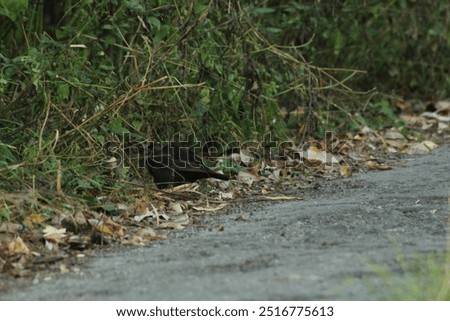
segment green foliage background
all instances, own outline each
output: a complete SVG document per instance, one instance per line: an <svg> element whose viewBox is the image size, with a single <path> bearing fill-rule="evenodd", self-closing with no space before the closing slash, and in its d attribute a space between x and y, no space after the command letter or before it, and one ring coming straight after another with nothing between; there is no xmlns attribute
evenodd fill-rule
<svg viewBox="0 0 450 321"><path fill-rule="evenodd" d="M6 191L40 187L51 192L59 166L63 168L63 189L72 193L104 186L104 182L92 173L106 159L101 148L106 141L120 142L125 132L133 139L169 140L176 132L186 139L192 132L200 140L217 139L222 141L260 139L269 131L275 138L291 138L300 142L304 136L319 135L326 129L345 131L376 120L378 127L393 121L393 99L400 98L436 99L448 97L450 89L450 5L446 2L405 0L399 1L232 1L116 0L110 1L0 0L0 187Z"/></svg>

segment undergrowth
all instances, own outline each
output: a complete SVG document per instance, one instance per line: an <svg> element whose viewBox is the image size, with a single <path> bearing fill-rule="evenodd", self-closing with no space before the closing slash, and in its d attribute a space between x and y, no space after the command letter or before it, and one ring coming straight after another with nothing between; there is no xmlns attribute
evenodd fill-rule
<svg viewBox="0 0 450 321"><path fill-rule="evenodd" d="M380 5L335 1L324 4L319 1L223 1L120 0L37 1L18 0L0 2L0 170L0 220L11 219L11 213L45 208L55 203L55 209L71 197L81 198L91 206L103 206L96 196L106 193L126 197L129 186L121 173L111 173L106 164L105 143L112 142L124 147L124 135L132 140L170 140L177 135L182 139L232 141L261 140L268 132L276 138L289 138L298 142L331 129L339 133L357 129L364 125L385 126L394 122L394 102L398 94L379 95L374 88L385 80L383 75L396 78L400 75L402 89L411 85L422 86L422 78L414 77L414 84L405 83L407 69L393 70L395 53L384 52L389 57L380 62L375 53L362 39L369 38L368 44L378 41L375 32L388 30L390 18L399 8L392 5L387 18L380 13ZM436 64L442 61L437 51L447 40L440 32L449 24L441 21L427 32ZM342 20L357 8L362 9L346 35ZM18 201L9 193L24 193L23 201ZM440 5L438 12L448 14L449 5ZM367 26L366 34L359 34L358 23ZM438 73L449 66L436 65L433 72ZM409 15L416 14L419 7L412 5ZM368 67L364 62L368 52L372 60ZM439 81L449 81L448 75L439 75ZM397 25L394 36L403 30Z"/></svg>

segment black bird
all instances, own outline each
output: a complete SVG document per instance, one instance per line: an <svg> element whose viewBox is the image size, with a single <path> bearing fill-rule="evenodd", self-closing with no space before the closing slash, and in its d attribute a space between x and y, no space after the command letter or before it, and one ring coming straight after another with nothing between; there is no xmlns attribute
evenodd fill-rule
<svg viewBox="0 0 450 321"><path fill-rule="evenodd" d="M224 180L229 180L228 176L215 172L205 166L201 160L196 154L185 147L181 147L173 144L168 143L168 144L163 145L161 149L155 150L150 152L146 162L147 168L154 179L155 184L159 188L166 188L171 186L175 186L205 178L214 178Z"/></svg>

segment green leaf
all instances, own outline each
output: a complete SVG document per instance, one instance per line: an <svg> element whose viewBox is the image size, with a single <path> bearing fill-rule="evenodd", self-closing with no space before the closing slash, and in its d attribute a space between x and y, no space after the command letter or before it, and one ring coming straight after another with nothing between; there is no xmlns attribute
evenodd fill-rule
<svg viewBox="0 0 450 321"><path fill-rule="evenodd" d="M119 118L115 118L112 122L109 128L113 133L118 134L122 134L126 132L127 131L126 128L123 127L122 120Z"/></svg>
<svg viewBox="0 0 450 321"><path fill-rule="evenodd" d="M90 183L82 179L78 179L77 182L77 190L78 188L85 189L89 189L93 187Z"/></svg>
<svg viewBox="0 0 450 321"><path fill-rule="evenodd" d="M174 31L170 25L162 25L159 29L157 33L155 35L153 41L154 39L154 44L158 44L158 43L166 38L168 38L172 31Z"/></svg>
<svg viewBox="0 0 450 321"><path fill-rule="evenodd" d="M67 100L69 98L70 88L69 90L69 85L65 83L62 84L61 84L57 87L57 91L58 97L64 100Z"/></svg>
<svg viewBox="0 0 450 321"><path fill-rule="evenodd" d="M101 29L108 30L112 30L116 28L116 26L109 24L106 24L102 25Z"/></svg>
<svg viewBox="0 0 450 321"><path fill-rule="evenodd" d="M268 32L273 33L279 33L283 31L282 29L273 27L268 27L267 30Z"/></svg>
<svg viewBox="0 0 450 321"><path fill-rule="evenodd" d="M9 209L5 203L5 206L1 208L0 213L0 224L5 218L8 221L10 221L11 217L11 213Z"/></svg>
<svg viewBox="0 0 450 321"><path fill-rule="evenodd" d="M201 99L202 100L200 100L202 104L209 104L210 100L210 90L207 88L203 88L200 93Z"/></svg>
<svg viewBox="0 0 450 321"><path fill-rule="evenodd" d="M259 15L272 13L276 11L274 8L262 7L258 7L254 9L253 9L252 13L256 14L254 15Z"/></svg>
<svg viewBox="0 0 450 321"><path fill-rule="evenodd" d="M105 211L110 212L117 210L117 208L111 201L107 201L106 203L101 206Z"/></svg>
<svg viewBox="0 0 450 321"><path fill-rule="evenodd" d="M336 30L334 42L334 54L338 56L344 46L344 39L345 41L343 34L338 30Z"/></svg>
<svg viewBox="0 0 450 321"><path fill-rule="evenodd" d="M140 129L142 126L142 121L138 120L133 120L132 123L133 128L138 129Z"/></svg>
<svg viewBox="0 0 450 321"><path fill-rule="evenodd" d="M156 17L150 16L152 17L148 17L148 19L147 19L151 26L155 27L158 31L159 29L160 31L161 23Z"/></svg>
<svg viewBox="0 0 450 321"><path fill-rule="evenodd" d="M145 11L145 10L140 1L138 0L131 0L127 1L124 1L125 6L129 9L132 10L142 13Z"/></svg>
<svg viewBox="0 0 450 321"><path fill-rule="evenodd" d="M394 120L397 119L396 114L395 116L394 110L391 106L388 100L383 100L380 107L382 113L387 116L390 120Z"/></svg>
<svg viewBox="0 0 450 321"><path fill-rule="evenodd" d="M18 17L22 16L25 11L28 7L28 0L1 0L0 5L0 15L6 16L7 17L13 21L16 21Z"/></svg>

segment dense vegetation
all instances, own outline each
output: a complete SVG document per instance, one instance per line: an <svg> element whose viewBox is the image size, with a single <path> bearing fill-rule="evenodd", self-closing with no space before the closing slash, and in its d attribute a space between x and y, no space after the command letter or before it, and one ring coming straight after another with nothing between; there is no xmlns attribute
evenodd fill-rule
<svg viewBox="0 0 450 321"><path fill-rule="evenodd" d="M235 141L259 139L269 132L275 137L300 141L307 136L319 136L328 129L340 132L356 129L363 124L379 127L394 121L394 100L399 99L434 99L448 97L450 92L450 3L427 0L377 1L336 0L328 1L232 1L116 0L110 1L0 0L0 189L4 191L34 190L87 195L85 191L109 186L98 170L105 158L102 147L105 142L122 142L124 133L131 139L171 139L177 132L184 139ZM9 213L4 207L0 217L9 217Z"/></svg>

